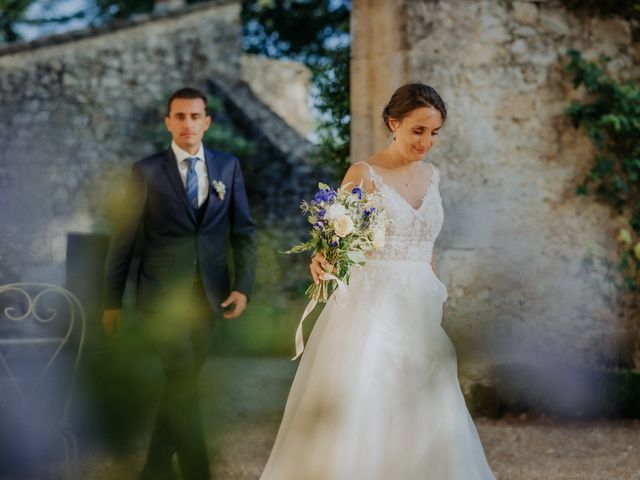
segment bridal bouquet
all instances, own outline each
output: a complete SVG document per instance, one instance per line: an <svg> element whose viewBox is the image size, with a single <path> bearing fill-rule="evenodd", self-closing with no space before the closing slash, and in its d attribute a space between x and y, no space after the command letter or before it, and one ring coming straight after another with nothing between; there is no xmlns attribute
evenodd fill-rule
<svg viewBox="0 0 640 480"><path fill-rule="evenodd" d="M304 347L302 341L302 323L318 302L326 303L333 290L344 287L349 281L350 269L354 264L365 265L365 253L383 247L385 242L385 234L388 220L384 212L376 207L375 194L364 192L361 187L333 189L324 183L319 183L319 189L311 202L302 201L301 209L312 226L309 240L294 246L285 253L299 253L311 250L312 254L322 253L334 267L334 271L325 273L320 284L311 284L305 293L311 300L306 309L300 322L296 336L296 359L302 352Z"/></svg>

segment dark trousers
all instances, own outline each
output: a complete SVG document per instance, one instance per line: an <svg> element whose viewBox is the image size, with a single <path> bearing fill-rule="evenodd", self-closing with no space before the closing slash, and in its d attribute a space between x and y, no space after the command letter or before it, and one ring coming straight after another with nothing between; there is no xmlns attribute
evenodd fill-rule
<svg viewBox="0 0 640 480"><path fill-rule="evenodd" d="M145 480L160 480L174 478L172 467L172 456L176 452L183 480L210 480L209 462L202 424L198 391L198 377L208 353L213 324L213 314L207 300L198 275L190 294L182 297L177 295L172 299L163 299L163 308L157 312L149 313L146 320L164 370L165 385L151 439L146 463L141 478Z"/></svg>

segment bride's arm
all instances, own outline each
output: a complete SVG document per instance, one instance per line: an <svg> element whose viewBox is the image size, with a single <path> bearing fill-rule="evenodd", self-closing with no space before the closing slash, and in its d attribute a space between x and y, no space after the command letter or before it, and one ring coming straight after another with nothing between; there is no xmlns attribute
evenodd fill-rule
<svg viewBox="0 0 640 480"><path fill-rule="evenodd" d="M434 272L438 278L439 279L440 278L440 274L439 274L436 256L435 249L432 253L431 261L431 265Z"/></svg>
<svg viewBox="0 0 640 480"><path fill-rule="evenodd" d="M341 188L352 188L358 185L362 182L363 189L366 191L371 191L373 190L367 166L361 163L351 166L346 173L341 185ZM322 253L318 253L313 257L309 266L310 271L313 281L317 284L319 284L322 274L326 271L332 270L332 266L326 259Z"/></svg>
<svg viewBox="0 0 640 480"><path fill-rule="evenodd" d="M432 253L431 262L431 264L433 271L438 279L439 281L440 277L438 269L436 256L435 249ZM444 304L443 302L441 309L441 318L444 318Z"/></svg>

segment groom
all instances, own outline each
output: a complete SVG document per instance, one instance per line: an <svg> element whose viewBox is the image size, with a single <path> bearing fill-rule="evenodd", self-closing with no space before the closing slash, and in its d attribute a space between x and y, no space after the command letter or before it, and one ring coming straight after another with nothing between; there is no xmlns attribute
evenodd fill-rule
<svg viewBox="0 0 640 480"><path fill-rule="evenodd" d="M206 357L214 317L236 318L244 311L253 282L256 258L255 224L251 216L238 159L229 154L203 148L202 138L212 121L207 112L207 97L196 89L184 88L175 92L169 99L165 124L173 139L170 148L135 163L132 168L126 210L115 229L106 261L103 326L109 336L121 326L121 300L135 245L142 240L142 246L135 249L140 252L141 261L137 276L137 302L156 347L164 370L165 386L141 479L160 480L173 478L172 455L176 452L183 480L204 480L210 478L208 459L198 403L197 378ZM227 263L227 241L233 251L234 278L232 288Z"/></svg>

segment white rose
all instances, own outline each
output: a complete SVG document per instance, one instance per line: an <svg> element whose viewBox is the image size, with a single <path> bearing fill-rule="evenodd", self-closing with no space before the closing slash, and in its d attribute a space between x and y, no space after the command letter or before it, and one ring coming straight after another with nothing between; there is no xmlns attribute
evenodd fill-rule
<svg viewBox="0 0 640 480"><path fill-rule="evenodd" d="M375 249L378 249L384 247L386 238L385 229L381 227L378 227L373 230L372 242Z"/></svg>
<svg viewBox="0 0 640 480"><path fill-rule="evenodd" d="M340 203L336 203L332 205L326 210L325 217L326 219L330 220L334 220L346 214L346 210L343 205L339 204Z"/></svg>
<svg viewBox="0 0 640 480"><path fill-rule="evenodd" d="M351 218L347 215L343 215L339 217L334 221L334 228L336 235L343 238L353 231L354 227L354 224Z"/></svg>

